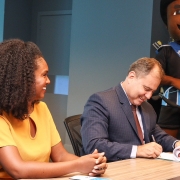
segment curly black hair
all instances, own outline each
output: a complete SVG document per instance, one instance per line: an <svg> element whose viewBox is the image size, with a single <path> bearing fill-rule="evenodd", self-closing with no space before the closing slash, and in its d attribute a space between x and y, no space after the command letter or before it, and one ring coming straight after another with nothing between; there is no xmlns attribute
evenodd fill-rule
<svg viewBox="0 0 180 180"><path fill-rule="evenodd" d="M3 111L9 114L11 113L14 117L21 120L25 119L28 112L28 102L31 100L35 93L35 79L34 72L37 68L37 59L43 56L40 50L37 45L32 42L25 42L19 39L10 39L0 43L0 114L2 115Z"/></svg>
<svg viewBox="0 0 180 180"><path fill-rule="evenodd" d="M165 25L167 26L167 9L168 5L172 3L172 2L176 0L161 0L160 3L160 11L161 17Z"/></svg>

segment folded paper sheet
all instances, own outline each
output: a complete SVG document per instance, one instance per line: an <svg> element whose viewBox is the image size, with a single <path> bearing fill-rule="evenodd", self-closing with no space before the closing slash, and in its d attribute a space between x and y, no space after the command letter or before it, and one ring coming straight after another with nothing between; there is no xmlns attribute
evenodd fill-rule
<svg viewBox="0 0 180 180"><path fill-rule="evenodd" d="M180 157L177 156L180 154L180 147L179 146L177 147L173 150L173 153L162 152L157 158L162 159L168 160L175 161L179 162L180 161Z"/></svg>
<svg viewBox="0 0 180 180"><path fill-rule="evenodd" d="M82 175L76 175L74 176L73 176L69 179L74 180L110 180L112 179L101 177L93 177Z"/></svg>

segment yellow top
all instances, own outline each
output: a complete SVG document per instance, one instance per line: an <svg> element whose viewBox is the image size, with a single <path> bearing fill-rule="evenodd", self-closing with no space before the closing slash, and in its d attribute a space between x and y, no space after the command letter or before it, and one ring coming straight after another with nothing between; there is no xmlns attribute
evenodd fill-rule
<svg viewBox="0 0 180 180"><path fill-rule="evenodd" d="M17 121L9 119L8 118L4 112L2 116L0 116L0 147L7 146L15 146L17 147L22 159L25 161L31 161L48 162L50 157L51 149L51 147L57 144L61 141L61 139L55 125L49 110L47 106L44 102L38 102L40 103L34 105L34 109L30 116L30 118L34 121L36 128L36 132L35 137L32 137L30 133L30 125L29 118L26 119L22 121ZM0 167L0 178L9 178L9 175L5 172L3 170L1 166Z"/></svg>

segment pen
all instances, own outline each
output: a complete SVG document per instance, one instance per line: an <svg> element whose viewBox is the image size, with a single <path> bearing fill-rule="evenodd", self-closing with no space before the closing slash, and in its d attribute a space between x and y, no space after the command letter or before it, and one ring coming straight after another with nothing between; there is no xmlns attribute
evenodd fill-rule
<svg viewBox="0 0 180 180"><path fill-rule="evenodd" d="M157 142L156 141L153 135L151 135L153 142Z"/></svg>

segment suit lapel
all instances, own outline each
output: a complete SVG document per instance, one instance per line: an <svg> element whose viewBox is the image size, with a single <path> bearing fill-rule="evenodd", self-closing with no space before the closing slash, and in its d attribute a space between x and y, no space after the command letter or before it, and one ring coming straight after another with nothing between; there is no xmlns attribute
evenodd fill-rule
<svg viewBox="0 0 180 180"><path fill-rule="evenodd" d="M142 104L139 109L140 109L140 113L141 113L142 120L144 131L144 139L146 143L149 143L150 142L148 132L150 132L150 117L147 112L144 108Z"/></svg>
<svg viewBox="0 0 180 180"><path fill-rule="evenodd" d="M137 129L134 118L133 113L131 109L131 107L128 99L125 93L120 84L117 87L116 85L116 90L120 103L120 105L130 124L132 128L135 132L140 142L141 142L140 138L139 138Z"/></svg>

